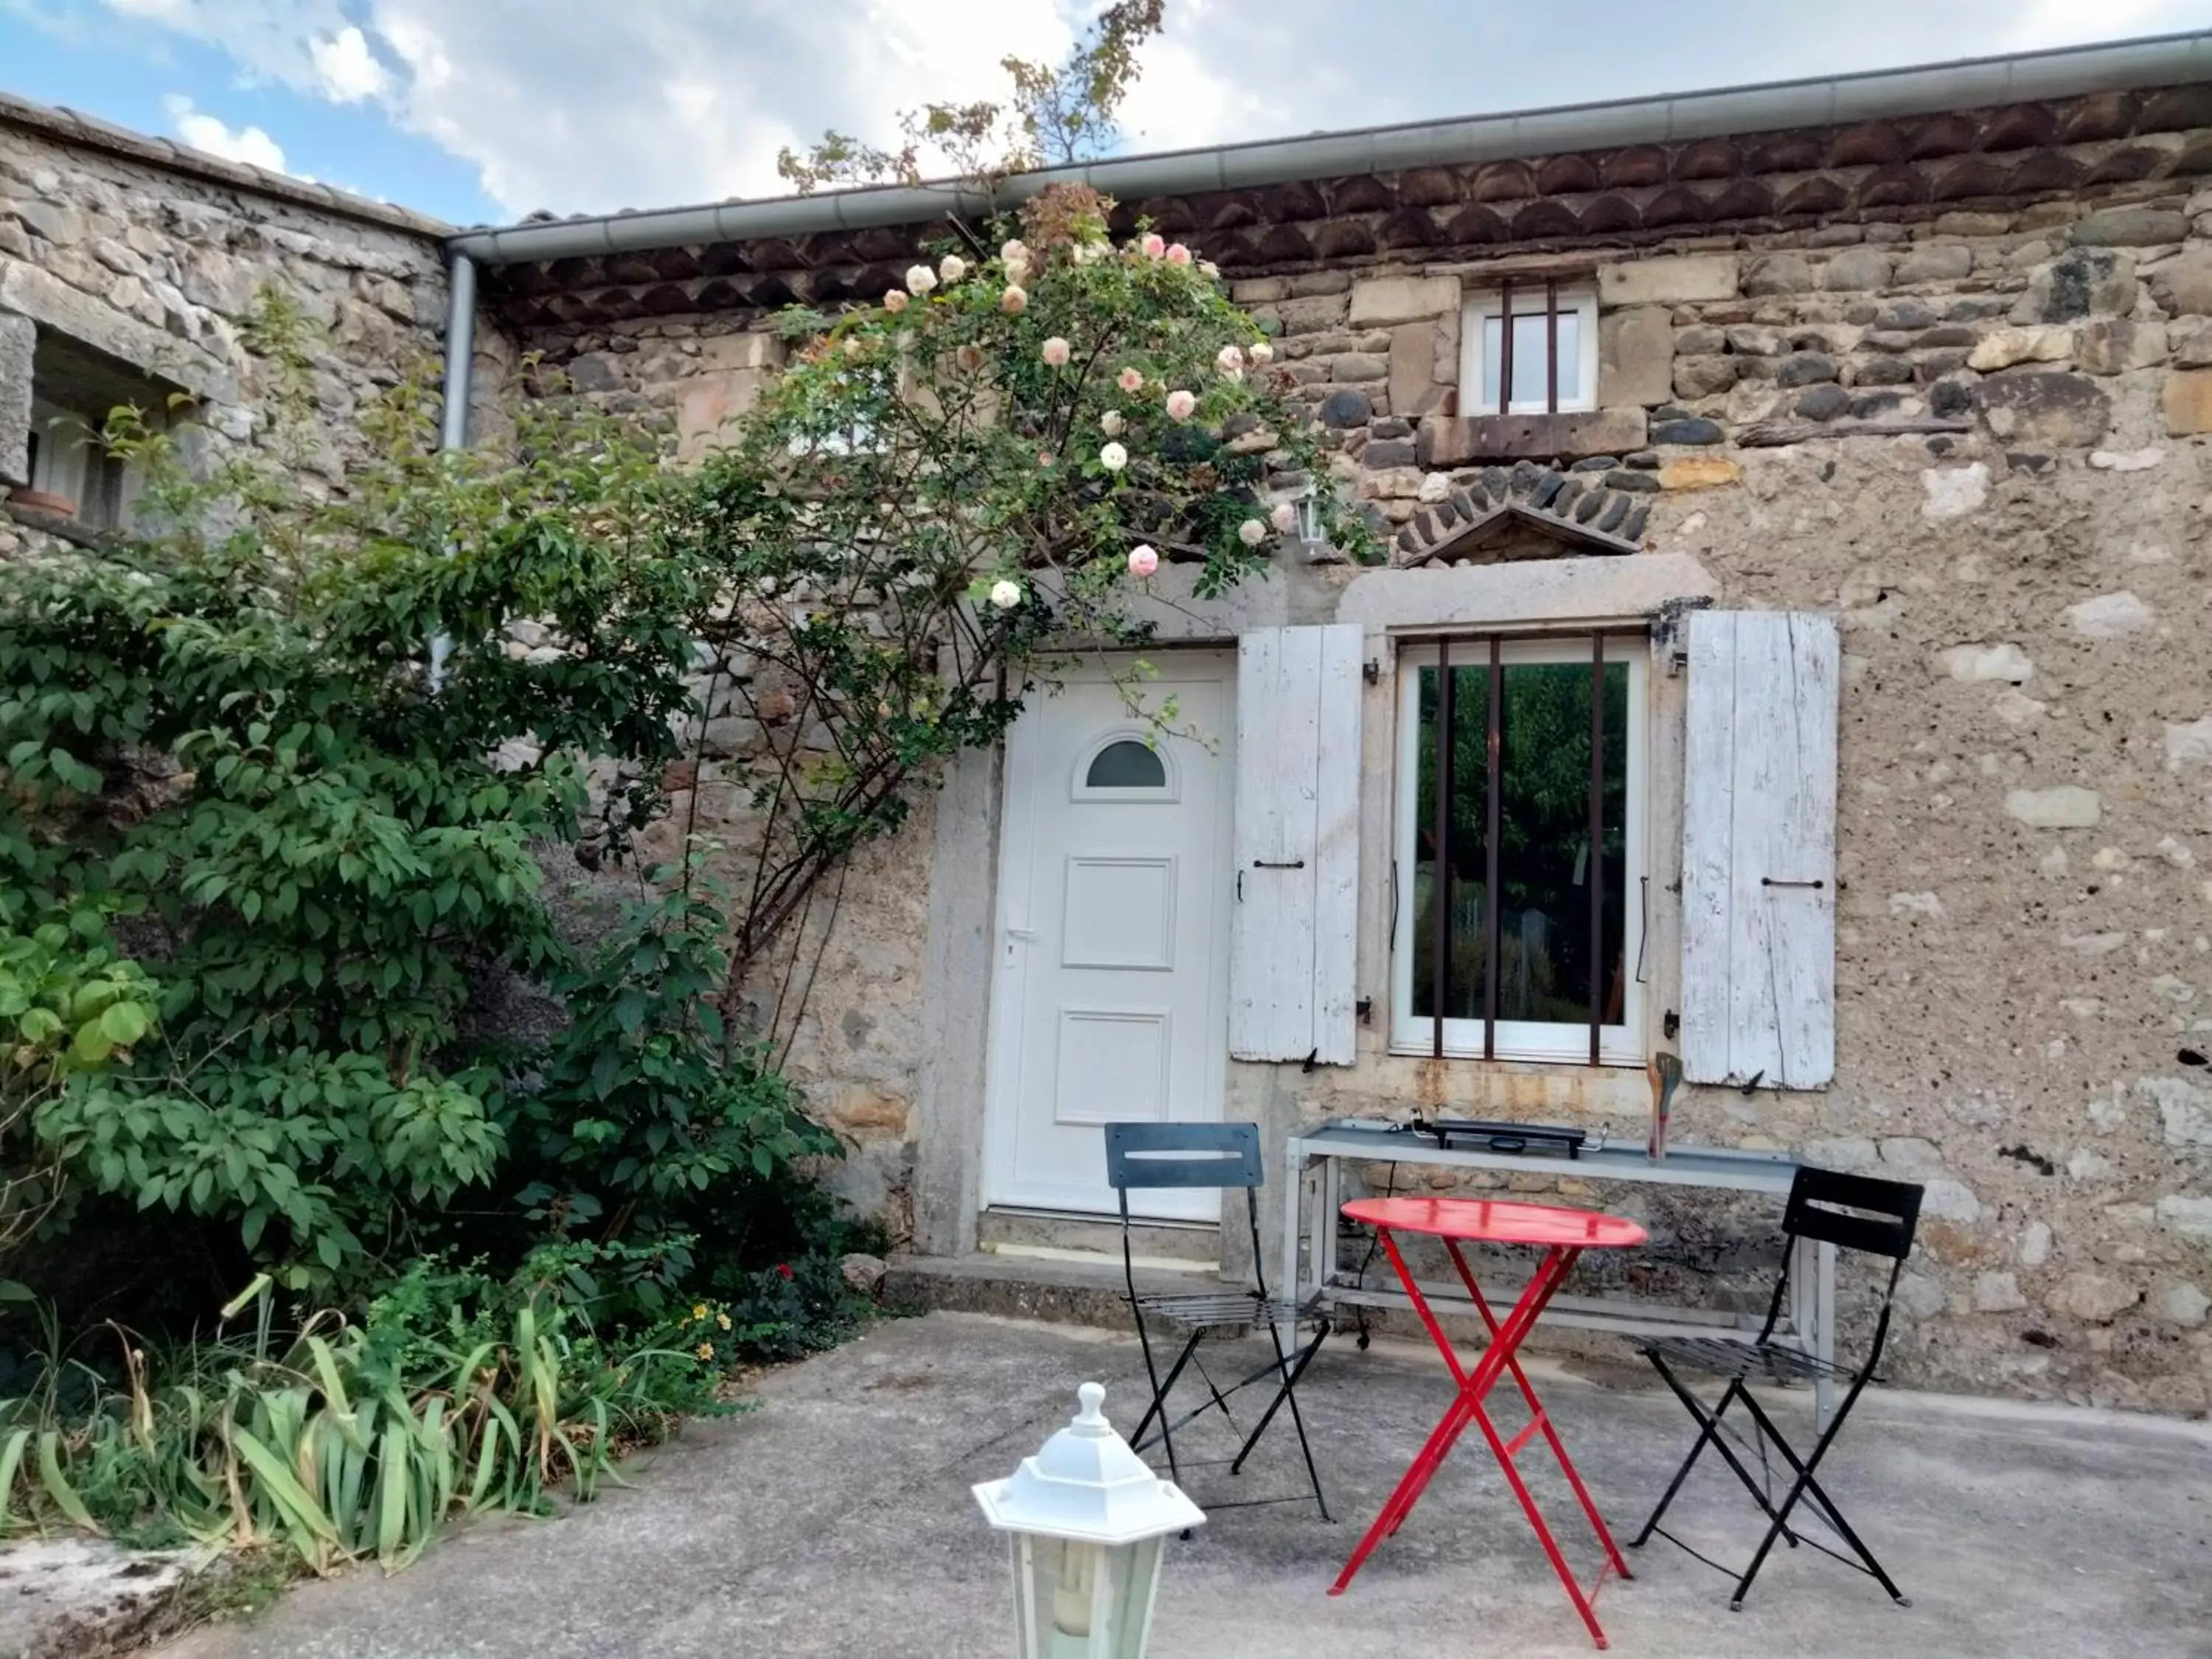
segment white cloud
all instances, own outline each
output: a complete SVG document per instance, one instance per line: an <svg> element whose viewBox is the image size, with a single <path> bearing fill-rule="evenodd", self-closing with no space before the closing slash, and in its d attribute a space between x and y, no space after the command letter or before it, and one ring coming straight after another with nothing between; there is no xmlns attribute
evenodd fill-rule
<svg viewBox="0 0 2212 1659"><path fill-rule="evenodd" d="M501 211L599 211L784 192L774 155L833 128L884 143L896 140L895 112L927 101L1003 96L1002 56L1058 59L1104 0L99 0L151 50L179 35L226 52L244 80L327 103L370 106L468 164ZM2212 24L2212 0L1862 0L1845 9L1808 0L1679 0L1668 27L1626 53L1577 53L1563 41L1627 38L1645 16L1638 0L1555 0L1537 8L1473 6L1459 0L1170 0L1165 36L1150 44L1122 121L1134 149L1174 148L1944 59ZM0 9L42 6L50 0L0 0Z"/></svg>
<svg viewBox="0 0 2212 1659"><path fill-rule="evenodd" d="M177 132L188 145L228 161L259 167L272 172L287 172L284 153L276 141L259 126L249 125L234 131L217 117L196 110L191 100L180 94L171 94L163 100Z"/></svg>
<svg viewBox="0 0 2212 1659"><path fill-rule="evenodd" d="M326 96L337 102L349 104L382 94L391 84L391 73L374 54L361 28L349 25L331 38L310 42L310 56Z"/></svg>

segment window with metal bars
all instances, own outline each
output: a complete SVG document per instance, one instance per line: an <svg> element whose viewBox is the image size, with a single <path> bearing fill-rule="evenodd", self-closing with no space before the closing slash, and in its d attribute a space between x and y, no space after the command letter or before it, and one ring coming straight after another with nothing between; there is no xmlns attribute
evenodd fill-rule
<svg viewBox="0 0 2212 1659"><path fill-rule="evenodd" d="M1590 287L1551 280L1521 280L1469 295L1462 318L1462 413L1477 415L1583 411L1596 408L1597 344L1596 293Z"/></svg>
<svg viewBox="0 0 2212 1659"><path fill-rule="evenodd" d="M1392 933L1394 1048L1443 1056L1630 1065L1643 1062L1644 941L1648 900L1644 800L1646 636L1639 631L1532 637L1498 635L1407 641L1401 645L1397 836Z"/></svg>

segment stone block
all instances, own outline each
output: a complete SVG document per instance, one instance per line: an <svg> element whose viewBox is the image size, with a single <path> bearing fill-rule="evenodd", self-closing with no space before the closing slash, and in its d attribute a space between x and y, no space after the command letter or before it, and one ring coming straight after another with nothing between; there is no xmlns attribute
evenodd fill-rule
<svg viewBox="0 0 2212 1659"><path fill-rule="evenodd" d="M2163 323L2100 319L2084 324L2075 336L2075 357L2080 367L2087 373L2110 376L2129 369L2151 367L2166 358L2169 332ZM2203 330L2207 351L2201 362L2212 364L2212 326Z"/></svg>
<svg viewBox="0 0 2212 1659"><path fill-rule="evenodd" d="M2012 321L2024 324L2066 322L2098 315L2124 315L2132 311L2136 301L2136 262L2127 254L2100 248L2077 248L2035 270L2027 289L2013 308Z"/></svg>
<svg viewBox="0 0 2212 1659"><path fill-rule="evenodd" d="M1784 337L1778 329L1755 324L1740 324L1727 328L1726 337L1729 349L1738 356L1775 356L1780 355L1785 347Z"/></svg>
<svg viewBox="0 0 2212 1659"><path fill-rule="evenodd" d="M1349 319L1352 327L1381 327L1432 318L1458 309L1462 287L1456 276L1423 277L1393 276L1367 278L1352 284Z"/></svg>
<svg viewBox="0 0 2212 1659"><path fill-rule="evenodd" d="M1812 290L1812 262L1802 254L1769 254L1764 258L1756 258L1743 269L1743 292L1747 295L1808 295Z"/></svg>
<svg viewBox="0 0 2212 1659"><path fill-rule="evenodd" d="M2172 364L2178 368L2212 368L2212 317L2184 317L2163 326L2165 341Z"/></svg>
<svg viewBox="0 0 2212 1659"><path fill-rule="evenodd" d="M2107 1323L2142 1299L2140 1291L2114 1278L2084 1270L2068 1273L2045 1298L2045 1305L2053 1312L2095 1323Z"/></svg>
<svg viewBox="0 0 2212 1659"><path fill-rule="evenodd" d="M1741 482L1742 466L1736 461L1717 457L1697 456L1675 459L1664 463L1656 475L1662 490L1673 491L1716 488Z"/></svg>
<svg viewBox="0 0 2212 1659"><path fill-rule="evenodd" d="M700 341L700 362L712 369L771 369L780 368L785 361L785 343L772 334L750 331L706 337Z"/></svg>
<svg viewBox="0 0 2212 1659"><path fill-rule="evenodd" d="M2027 362L2063 361L2073 354L2075 331L2065 326L2010 326L1998 328L1984 336L1966 356L1966 366L1984 374Z"/></svg>
<svg viewBox="0 0 2212 1659"><path fill-rule="evenodd" d="M611 392L623 389L623 378L615 359L603 351L581 354L572 359L564 368L569 386L577 392L587 394Z"/></svg>
<svg viewBox="0 0 2212 1659"><path fill-rule="evenodd" d="M1392 331L1389 364L1389 404L1394 415L1412 418L1444 410L1454 392L1451 383L1439 384L1435 370L1437 359L1437 325L1432 320L1401 325Z"/></svg>
<svg viewBox="0 0 2212 1659"><path fill-rule="evenodd" d="M1994 435L2009 446L2043 450L2090 447L2100 442L2111 427L2111 398L2088 378L2071 373L2049 372L2004 375L1984 381L1979 389L1984 418Z"/></svg>
<svg viewBox="0 0 2212 1659"><path fill-rule="evenodd" d="M2083 217L2071 227L2069 237L2075 246L2097 247L2153 246L2182 242L2188 232L2186 215L2177 210L2142 207L2111 208Z"/></svg>
<svg viewBox="0 0 2212 1659"><path fill-rule="evenodd" d="M1662 306L1632 307L1604 315L1600 325L1599 402L1608 406L1647 405L1667 402L1674 394L1674 335L1668 310Z"/></svg>
<svg viewBox="0 0 2212 1659"><path fill-rule="evenodd" d="M1960 280L1971 275L1973 264L1972 250L1960 244L1923 244L1905 255L1896 268L1895 279L1902 284Z"/></svg>
<svg viewBox="0 0 2212 1659"><path fill-rule="evenodd" d="M2212 368L2170 371L2166 377L2162 398L2162 416L2168 435L2183 436L2212 432Z"/></svg>
<svg viewBox="0 0 2212 1659"><path fill-rule="evenodd" d="M2148 275L2153 299L2164 310L2172 315L2197 315L2212 313L2212 250L2193 248L2162 264Z"/></svg>
<svg viewBox="0 0 2212 1659"><path fill-rule="evenodd" d="M1673 386L1675 395L1685 398L1698 398L1726 392L1736 384L1740 372L1737 359L1723 354L1676 357L1673 366Z"/></svg>
<svg viewBox="0 0 2212 1659"><path fill-rule="evenodd" d="M1721 426L1710 419L1693 416L1678 416L1658 421L1650 427L1649 435L1652 444L1702 446L1719 444L1725 441L1726 434Z"/></svg>
<svg viewBox="0 0 2212 1659"><path fill-rule="evenodd" d="M1419 422L1419 462L1425 468L1447 467L1477 459L1606 456L1623 454L1645 447L1648 423L1644 410L1636 407L1577 413L1467 416L1430 416Z"/></svg>
<svg viewBox="0 0 2212 1659"><path fill-rule="evenodd" d="M2016 643L2004 642L1991 646L1968 643L1940 652L1938 659L1949 677L1966 683L1999 682L2019 684L2032 678L2035 671L2032 661Z"/></svg>
<svg viewBox="0 0 2212 1659"><path fill-rule="evenodd" d="M1352 388L1345 388L1332 392L1320 405L1317 418L1323 426L1338 430L1346 430L1364 426L1372 417L1374 411L1372 400L1365 392Z"/></svg>
<svg viewBox="0 0 2212 1659"><path fill-rule="evenodd" d="M696 460L724 445L726 426L755 405L768 380L763 371L732 370L700 375L683 384L678 406L678 461L684 464Z"/></svg>
<svg viewBox="0 0 2212 1659"><path fill-rule="evenodd" d="M1860 291L1882 289L1889 283L1893 265L1892 256L1877 247L1857 247L1841 252L1827 260L1822 269L1820 287L1832 291Z"/></svg>
<svg viewBox="0 0 2212 1659"><path fill-rule="evenodd" d="M28 441L32 427L31 400L35 327L27 318L0 313L0 485L20 485L28 483Z"/></svg>
<svg viewBox="0 0 2212 1659"><path fill-rule="evenodd" d="M1599 301L1604 307L1704 302L1735 298L1739 290L1739 262L1733 254L1699 254L1626 261L1600 267L1598 273Z"/></svg>
<svg viewBox="0 0 2212 1659"><path fill-rule="evenodd" d="M1390 363L1382 356L1364 354L1349 354L1330 360L1331 379L1339 383L1368 383L1387 380L1390 371Z"/></svg>

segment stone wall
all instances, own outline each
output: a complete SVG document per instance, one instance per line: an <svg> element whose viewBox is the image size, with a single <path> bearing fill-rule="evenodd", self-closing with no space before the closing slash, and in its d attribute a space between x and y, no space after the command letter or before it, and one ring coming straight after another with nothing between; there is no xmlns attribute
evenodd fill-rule
<svg viewBox="0 0 2212 1659"><path fill-rule="evenodd" d="M1906 220L1392 264L1385 258L1242 277L1233 291L1277 337L1278 362L1336 445L1335 467L1371 504L1402 563L1444 556L1467 514L1508 494L1633 544L1696 556L1732 605L1832 611L1844 626L1836 1084L1815 1092L1692 1091L1679 1109L1683 1139L1792 1147L1825 1164L1927 1182L1923 1247L1905 1277L1898 1371L1916 1381L2191 1411L2212 1401L2212 684L2203 654L2212 464L2212 200L2175 185L2121 185L2019 209L1928 211ZM923 984L926 821L854 872L799 1052L802 1073L884 1170L902 1168L931 1004L980 991ZM1637 1134L1648 1097L1638 1073L1422 1060L1382 1054L1377 1018L1352 1069L1236 1066L1231 1098L1276 1133L1330 1114L1441 1106L1583 1120ZM1459 406L1457 319L1466 289L1533 270L1592 278L1601 298L1600 408L1528 440ZM592 398L675 419L688 454L752 396L777 359L757 312L574 328L531 337ZM1644 1283L1753 1291L1770 1211L1605 1195L1656 1224ZM1285 570L1296 620L1327 620L1349 569ZM1382 993L1382 965L1363 961L1361 991Z"/></svg>
<svg viewBox="0 0 2212 1659"><path fill-rule="evenodd" d="M173 390L191 395L189 450L210 457L269 439L270 366L257 357L243 331L259 291L272 283L291 295L317 326L309 353L320 441L307 454L310 487L334 487L358 444L356 417L362 404L416 362L436 364L447 296L441 225L422 217L10 100L0 100L0 328L57 337L124 374L143 377L149 402ZM17 483L28 391L0 332L0 487ZM493 408L512 347L495 330L481 330L480 395ZM0 556L20 550L62 525L0 508Z"/></svg>

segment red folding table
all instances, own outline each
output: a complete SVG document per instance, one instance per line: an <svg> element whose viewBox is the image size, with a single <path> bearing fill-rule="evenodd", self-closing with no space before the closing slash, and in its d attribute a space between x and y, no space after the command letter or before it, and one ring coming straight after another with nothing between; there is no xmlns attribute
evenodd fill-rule
<svg viewBox="0 0 2212 1659"><path fill-rule="evenodd" d="M1517 1361L1517 1349L1585 1248L1630 1248L1644 1243L1645 1230L1632 1221L1591 1212L1520 1202L1451 1199L1393 1198L1356 1200L1342 1206L1345 1217L1376 1228L1388 1256L1458 1385L1454 1401L1352 1554L1330 1594L1341 1595L1378 1543L1401 1525L1470 1421L1480 1427L1560 1580L1600 1650L1608 1645L1591 1605L1608 1571L1632 1576L1564 1448L1558 1432ZM1517 1455L1540 1433L1547 1442L1605 1552L1597 1574L1586 1594L1569 1565L1516 1465ZM1420 1233L1441 1239L1492 1339L1472 1366L1463 1364L1407 1267L1394 1234ZM1502 1322L1494 1316L1462 1252L1462 1242L1536 1246L1546 1250L1535 1273ZM1501 1436L1483 1402L1504 1371L1510 1371L1526 1403L1531 1420L1509 1441Z"/></svg>

